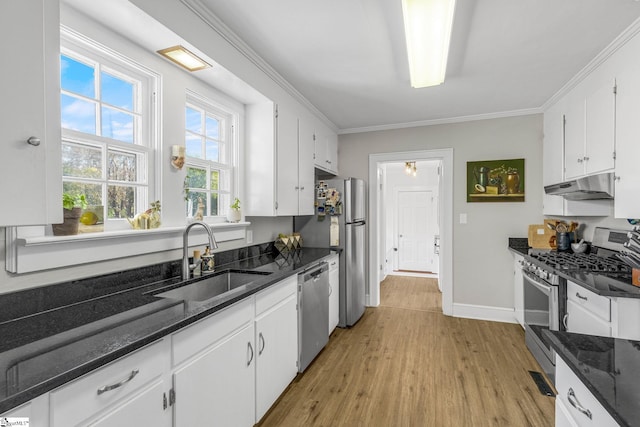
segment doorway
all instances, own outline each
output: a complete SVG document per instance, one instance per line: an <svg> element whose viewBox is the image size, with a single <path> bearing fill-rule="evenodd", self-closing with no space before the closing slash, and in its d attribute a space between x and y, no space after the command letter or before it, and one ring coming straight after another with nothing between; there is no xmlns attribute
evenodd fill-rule
<svg viewBox="0 0 640 427"><path fill-rule="evenodd" d="M442 292L442 310L444 314L452 315L453 302L452 293L452 269L453 167L453 149L441 149L435 150L374 154L369 155L369 263L368 306L380 306L380 283L388 271L388 244L390 225L388 215L385 215L386 206L392 203L425 204L430 200L428 190L421 188L399 188L396 202L392 196L383 191L387 164L403 164L407 161L435 161L439 166L437 187L439 198L433 216L439 222L438 232L428 244L421 247L419 242L404 242L408 260L421 251L433 250L433 244L439 244L437 261L438 284ZM411 227L412 222L414 227L417 220L410 218L411 214L407 214L404 226ZM423 200L410 201L410 194L399 195L402 191L411 192ZM397 245L402 243L396 240ZM402 216L399 212L398 219Z"/></svg>

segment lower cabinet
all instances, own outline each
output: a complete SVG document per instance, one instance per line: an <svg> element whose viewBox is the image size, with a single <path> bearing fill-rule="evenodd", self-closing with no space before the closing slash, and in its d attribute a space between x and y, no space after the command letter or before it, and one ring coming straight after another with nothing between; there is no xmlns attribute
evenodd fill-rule
<svg viewBox="0 0 640 427"><path fill-rule="evenodd" d="M579 379L567 364L561 357L556 357L556 388L558 392L556 399L556 404L555 427L581 427L585 426L602 427L619 426L615 421L583 383Z"/></svg>
<svg viewBox="0 0 640 427"><path fill-rule="evenodd" d="M50 423L51 427L84 426L105 426L109 425L128 426L150 425L157 426L171 426L171 409L164 403L169 387L164 378L169 366L169 340L161 340L99 369L55 390L50 393L51 416Z"/></svg>
<svg viewBox="0 0 640 427"><path fill-rule="evenodd" d="M327 261L329 264L329 282L330 286L329 303L329 335L332 333L339 323L339 297L340 293L339 284L340 279L339 272L339 254L334 254L329 257Z"/></svg>
<svg viewBox="0 0 640 427"><path fill-rule="evenodd" d="M175 426L250 426L254 424L253 403L255 376L255 354L253 325L249 324L213 346L190 362L175 371L173 377L176 398L174 411L175 411Z"/></svg>
<svg viewBox="0 0 640 427"><path fill-rule="evenodd" d="M524 297L522 265L524 258L522 255L514 254L514 311L517 322L524 328Z"/></svg>

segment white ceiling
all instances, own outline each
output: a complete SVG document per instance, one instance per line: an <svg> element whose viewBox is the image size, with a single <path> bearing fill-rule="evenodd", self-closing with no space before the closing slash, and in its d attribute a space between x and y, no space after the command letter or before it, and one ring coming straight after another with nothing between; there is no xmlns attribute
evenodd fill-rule
<svg viewBox="0 0 640 427"><path fill-rule="evenodd" d="M311 1L289 0L199 0L324 114L342 131L466 117L536 111L599 53L640 16L640 1L629 0L457 0L446 80L441 86L413 90L409 83L400 0L333 0Z"/></svg>

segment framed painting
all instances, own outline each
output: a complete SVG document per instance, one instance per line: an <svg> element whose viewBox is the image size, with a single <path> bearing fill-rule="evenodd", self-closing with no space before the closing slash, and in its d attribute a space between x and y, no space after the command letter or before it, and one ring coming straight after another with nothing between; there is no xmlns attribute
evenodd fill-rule
<svg viewBox="0 0 640 427"><path fill-rule="evenodd" d="M467 162L467 202L525 202L525 168L524 159L509 159L507 160L492 160Z"/></svg>

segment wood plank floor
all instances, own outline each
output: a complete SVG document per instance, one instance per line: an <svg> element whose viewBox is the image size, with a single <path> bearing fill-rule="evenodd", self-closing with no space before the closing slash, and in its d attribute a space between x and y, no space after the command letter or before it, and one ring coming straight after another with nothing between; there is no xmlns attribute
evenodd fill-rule
<svg viewBox="0 0 640 427"><path fill-rule="evenodd" d="M362 319L351 329L335 329L328 345L306 371L295 379L259 425L263 427L280 426L554 426L554 399L540 394L527 371L541 369L525 347L523 329L518 325L454 318L442 315L436 279L389 276L381 285L381 307L367 309Z"/></svg>

